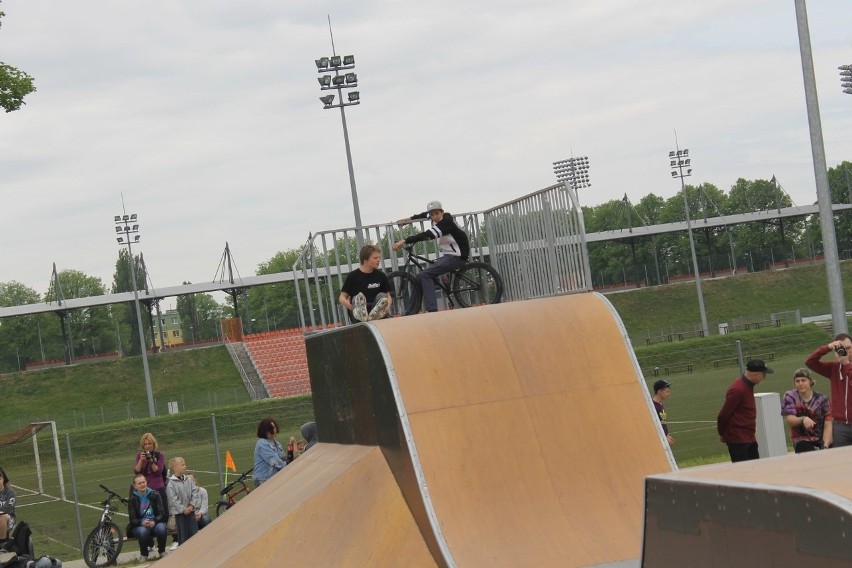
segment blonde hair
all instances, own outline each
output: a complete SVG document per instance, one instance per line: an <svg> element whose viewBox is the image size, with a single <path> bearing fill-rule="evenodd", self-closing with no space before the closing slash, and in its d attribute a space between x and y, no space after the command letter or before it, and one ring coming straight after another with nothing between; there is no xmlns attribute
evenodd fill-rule
<svg viewBox="0 0 852 568"><path fill-rule="evenodd" d="M158 443L156 439L152 433L147 432L140 438L140 449L142 449L145 441L148 439L152 442L155 450L158 449Z"/></svg>
<svg viewBox="0 0 852 568"><path fill-rule="evenodd" d="M186 464L185 460L183 457L177 456L176 457L172 457L169 461L169 467L170 471L175 469L175 464L178 462L182 462L185 466Z"/></svg>

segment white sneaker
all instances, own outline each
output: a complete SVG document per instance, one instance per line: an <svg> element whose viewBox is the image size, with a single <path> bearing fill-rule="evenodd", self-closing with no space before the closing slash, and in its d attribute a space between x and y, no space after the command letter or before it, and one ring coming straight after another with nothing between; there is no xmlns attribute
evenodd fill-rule
<svg viewBox="0 0 852 568"><path fill-rule="evenodd" d="M390 302L388 296L383 296L376 302L369 314L368 319L369 321L375 320L382 319L387 316L390 308Z"/></svg>
<svg viewBox="0 0 852 568"><path fill-rule="evenodd" d="M175 550L179 547L179 543L175 542L174 542L168 550L170 552Z"/></svg>
<svg viewBox="0 0 852 568"><path fill-rule="evenodd" d="M158 559L160 555L156 549L150 549L148 554L147 557L149 560L153 560Z"/></svg>
<svg viewBox="0 0 852 568"><path fill-rule="evenodd" d="M355 319L359 321L368 321L368 315L366 307L366 299L363 293L358 293L354 298L352 303L353 307L352 314Z"/></svg>

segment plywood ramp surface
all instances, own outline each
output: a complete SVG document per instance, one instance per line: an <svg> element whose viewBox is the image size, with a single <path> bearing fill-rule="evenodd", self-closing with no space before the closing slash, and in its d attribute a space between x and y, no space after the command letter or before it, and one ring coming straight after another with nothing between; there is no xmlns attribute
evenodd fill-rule
<svg viewBox="0 0 852 568"><path fill-rule="evenodd" d="M373 447L318 444L172 553L157 563L162 567L271 567L292 566L326 568L331 567L383 567L388 566L435 567L436 563L426 546L379 448Z"/></svg>
<svg viewBox="0 0 852 568"><path fill-rule="evenodd" d="M643 566L650 568L671 568L687 565L697 568L719 568L731 566L770 567L775 568L809 566L832 568L852 565L852 482L852 447L827 450L731 464L727 463L688 469L669 474L650 476L646 481L647 508L644 535Z"/></svg>
<svg viewBox="0 0 852 568"><path fill-rule="evenodd" d="M649 406L649 399L616 316L605 299L595 294L583 294L396 319L377 325L390 356L432 503L452 558L458 566L585 566L640 557L643 516L643 476L672 470L670 456L665 449Z"/></svg>

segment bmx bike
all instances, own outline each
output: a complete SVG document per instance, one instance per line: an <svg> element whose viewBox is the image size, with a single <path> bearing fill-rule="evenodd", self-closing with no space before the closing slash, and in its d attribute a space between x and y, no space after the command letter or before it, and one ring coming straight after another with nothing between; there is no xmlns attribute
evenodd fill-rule
<svg viewBox="0 0 852 568"><path fill-rule="evenodd" d="M220 495L224 498L216 504L216 514L217 518L234 505L236 504L239 495L247 494L252 491L244 481L253 473L253 468L241 474L239 478L229 484L220 491Z"/></svg>
<svg viewBox="0 0 852 568"><path fill-rule="evenodd" d="M436 284L443 292L451 307L455 307L456 303L461 307L500 303L504 289L502 279L496 269L484 262L472 261L459 268L441 276L436 280ZM405 245L405 262L401 269L390 273L388 277L393 298L390 315L411 315L417 313L420 309L423 292L416 274L435 262L428 258L413 252L413 245Z"/></svg>
<svg viewBox="0 0 852 568"><path fill-rule="evenodd" d="M128 504L128 500L120 496L103 485L99 485L108 495L101 503L102 511L99 522L86 538L83 549L83 558L86 565L90 568L98 568L116 564L123 545L124 537L122 530L112 519L112 514L117 511L113 506L113 501L117 500L126 505Z"/></svg>

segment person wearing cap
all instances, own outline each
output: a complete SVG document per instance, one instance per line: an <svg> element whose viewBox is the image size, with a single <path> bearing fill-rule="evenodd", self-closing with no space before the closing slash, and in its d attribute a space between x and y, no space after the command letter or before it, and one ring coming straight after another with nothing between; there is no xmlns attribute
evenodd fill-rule
<svg viewBox="0 0 852 568"><path fill-rule="evenodd" d="M819 374L829 379L833 423L832 428L832 447L839 447L852 445L852 387L849 383L852 379L852 337L846 333L840 333L834 337L833 341L818 348L809 355L805 362L806 367ZM834 361L821 361L822 357L833 350L834 356Z"/></svg>
<svg viewBox="0 0 852 568"><path fill-rule="evenodd" d="M830 447L832 440L832 424L831 407L829 399L826 395L813 390L814 382L807 367L795 370L794 377L795 388L784 393L781 413L787 423L791 428L791 437L795 453L807 452Z"/></svg>
<svg viewBox="0 0 852 568"><path fill-rule="evenodd" d="M767 374L772 374L773 370L765 365L764 360L754 359L747 363L745 372L730 385L726 392L725 401L717 416L717 430L723 443L727 445L732 462L738 462L760 458L756 435L756 405L754 395L754 387L765 379Z"/></svg>
<svg viewBox="0 0 852 568"><path fill-rule="evenodd" d="M438 201L430 201L427 205L427 211L396 221L401 225L409 223L416 220L429 218L432 222L432 226L427 230L400 240L393 243L393 250L397 250L405 245L433 239L437 239L442 256L425 270L421 271L417 276L420 285L423 292L424 305L427 312L437 312L437 300L435 290L435 282L438 277L462 267L468 261L470 248L468 236L455 222L451 214L444 211L442 204Z"/></svg>
<svg viewBox="0 0 852 568"><path fill-rule="evenodd" d="M665 380L660 379L655 382L653 386L654 392L652 399L653 403L669 446L673 446L676 440L670 435L667 423L667 416L664 404L671 394L671 383Z"/></svg>

